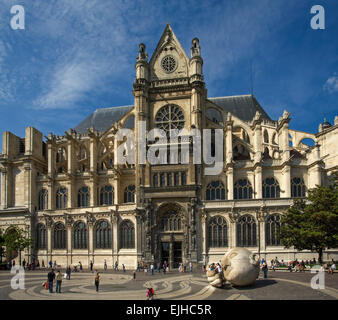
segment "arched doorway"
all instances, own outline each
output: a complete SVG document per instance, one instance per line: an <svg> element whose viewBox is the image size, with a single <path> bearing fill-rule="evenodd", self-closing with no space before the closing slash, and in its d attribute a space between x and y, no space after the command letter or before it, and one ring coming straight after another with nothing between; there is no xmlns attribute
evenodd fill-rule
<svg viewBox="0 0 338 320"><path fill-rule="evenodd" d="M181 263L185 262L186 258L185 250L187 247L187 241L188 237L184 236L187 234L186 229L185 218L182 207L176 204L169 204L160 207L158 211L158 227L157 240L158 245L155 254L158 262L161 262L161 267L165 261L170 269L178 268Z"/></svg>

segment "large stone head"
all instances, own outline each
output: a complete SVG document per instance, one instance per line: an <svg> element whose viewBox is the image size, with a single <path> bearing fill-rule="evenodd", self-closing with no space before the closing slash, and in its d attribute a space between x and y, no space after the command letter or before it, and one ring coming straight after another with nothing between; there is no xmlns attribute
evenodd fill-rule
<svg viewBox="0 0 338 320"><path fill-rule="evenodd" d="M246 248L235 247L228 252L221 260L221 265L223 269L224 278L228 281L235 286L244 286L251 285L257 278L260 270L259 265L259 257L254 254Z"/></svg>

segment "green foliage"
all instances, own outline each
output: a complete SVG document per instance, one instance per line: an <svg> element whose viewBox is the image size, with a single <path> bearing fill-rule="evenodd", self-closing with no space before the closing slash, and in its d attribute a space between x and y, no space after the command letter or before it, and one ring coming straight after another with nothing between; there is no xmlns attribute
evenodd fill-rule
<svg viewBox="0 0 338 320"><path fill-rule="evenodd" d="M16 227L11 226L4 234L3 237L3 246L6 247L6 255L11 254L9 253L21 251L31 246L33 242L33 240L28 236L28 232Z"/></svg>
<svg viewBox="0 0 338 320"><path fill-rule="evenodd" d="M330 186L321 187L317 186L316 188L309 190L307 201L300 199L295 200L293 205L289 209L286 215L282 218L281 239L282 244L288 248L293 246L298 250L310 250L319 253L319 261L322 262L322 251L326 248L334 248L338 247L338 175L334 173L332 182Z"/></svg>

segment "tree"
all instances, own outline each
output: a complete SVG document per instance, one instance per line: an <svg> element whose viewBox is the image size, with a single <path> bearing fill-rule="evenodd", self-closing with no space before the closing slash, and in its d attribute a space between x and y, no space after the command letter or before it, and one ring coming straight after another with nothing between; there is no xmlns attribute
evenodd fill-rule
<svg viewBox="0 0 338 320"><path fill-rule="evenodd" d="M318 257L319 263L322 263L323 250L326 248L334 248L338 247L338 175L336 172L333 176L332 183L328 186L318 186L314 189L310 189L308 193L307 201L300 199L295 200L293 205L289 208L287 213L282 217L281 238L282 244L287 248L293 246L298 250L310 250L318 253Z"/></svg>
<svg viewBox="0 0 338 320"><path fill-rule="evenodd" d="M3 237L4 239L4 244L3 244L6 248L6 253L7 259L12 253L13 252L19 252L20 266L21 264L21 251L22 251L26 248L30 247L34 241L28 236L28 232L14 226L10 226L5 233Z"/></svg>

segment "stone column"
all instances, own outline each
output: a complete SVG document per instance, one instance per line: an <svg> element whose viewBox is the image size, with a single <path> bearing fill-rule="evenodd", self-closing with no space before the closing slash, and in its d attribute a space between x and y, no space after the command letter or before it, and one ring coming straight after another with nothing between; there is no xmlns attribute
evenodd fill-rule
<svg viewBox="0 0 338 320"><path fill-rule="evenodd" d="M282 173L283 175L283 181L281 187L281 197L284 198L290 198L291 196L291 169L289 165L286 165L283 169ZM285 192L282 192L283 191Z"/></svg>
<svg viewBox="0 0 338 320"><path fill-rule="evenodd" d="M255 187L254 185L255 190L254 191L255 199L262 199L262 168L261 166L257 166L255 169L255 176L254 174L255 180Z"/></svg>
<svg viewBox="0 0 338 320"><path fill-rule="evenodd" d="M47 251L46 256L48 261L46 261L46 266L47 266L49 262L52 258L52 221L50 217L46 218L46 224L45 222L47 229Z"/></svg>
<svg viewBox="0 0 338 320"><path fill-rule="evenodd" d="M202 225L201 224L202 230L202 254L204 263L207 264L208 253L207 240L208 242L207 235L207 214L205 210L202 211L201 219Z"/></svg>
<svg viewBox="0 0 338 320"><path fill-rule="evenodd" d="M118 205L119 203L119 183L118 178L119 177L115 176L113 181L114 195L113 204Z"/></svg>
<svg viewBox="0 0 338 320"><path fill-rule="evenodd" d="M113 249L113 254L114 258L113 259L113 263L115 263L115 261L118 261L119 241L118 243L118 232L119 216L117 212L114 212L112 219L113 227L112 225L113 235L113 241L112 245Z"/></svg>
<svg viewBox="0 0 338 320"><path fill-rule="evenodd" d="M237 246L236 233L237 232L236 228L236 224L238 217L238 213L235 212L233 208L232 210L229 214L230 222L230 226L229 230L230 234L230 242L229 247L232 248Z"/></svg>
<svg viewBox="0 0 338 320"><path fill-rule="evenodd" d="M233 169L232 167L228 167L227 174L227 185L228 195L227 199L229 200L233 200L234 197L233 192L234 181L233 180Z"/></svg>
<svg viewBox="0 0 338 320"><path fill-rule="evenodd" d="M8 178L7 169L5 168L0 171L1 179L1 187L0 185L1 190L0 197L1 197L0 202L0 208L5 209L8 207Z"/></svg>
<svg viewBox="0 0 338 320"><path fill-rule="evenodd" d="M93 236L95 219L90 215L87 216L88 234L88 266L90 265L90 261L93 260L94 246L94 241Z"/></svg>
<svg viewBox="0 0 338 320"><path fill-rule="evenodd" d="M73 221L71 217L70 216L66 216L67 240L67 265L71 265L73 263L72 260L72 229Z"/></svg>

